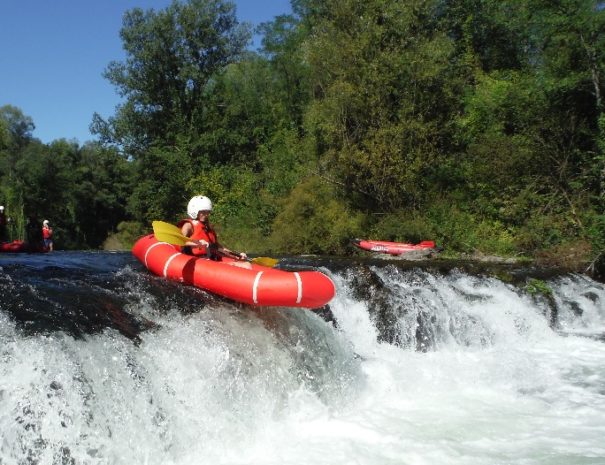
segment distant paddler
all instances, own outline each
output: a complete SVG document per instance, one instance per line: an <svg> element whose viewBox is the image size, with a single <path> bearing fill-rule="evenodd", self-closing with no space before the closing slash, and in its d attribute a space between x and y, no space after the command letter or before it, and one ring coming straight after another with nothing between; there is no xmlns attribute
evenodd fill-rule
<svg viewBox="0 0 605 465"><path fill-rule="evenodd" d="M43 222L42 230L43 240L43 244L45 248L49 251L53 251L53 231L51 227L50 226L49 220L45 219Z"/></svg>

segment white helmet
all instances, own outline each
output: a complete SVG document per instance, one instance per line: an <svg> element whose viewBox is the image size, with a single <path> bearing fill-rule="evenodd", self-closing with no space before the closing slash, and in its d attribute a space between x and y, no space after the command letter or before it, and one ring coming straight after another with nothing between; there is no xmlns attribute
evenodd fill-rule
<svg viewBox="0 0 605 465"><path fill-rule="evenodd" d="M0 204L0 211L3 211L4 210L4 206L1 206Z"/></svg>
<svg viewBox="0 0 605 465"><path fill-rule="evenodd" d="M202 196L195 196L191 198L188 204L187 211L188 215L193 219L197 219L199 211L205 210L210 211L212 210L212 203L208 197Z"/></svg>
<svg viewBox="0 0 605 465"><path fill-rule="evenodd" d="M49 223L49 221L48 220L44 220L43 223L43 225L48 225Z"/></svg>

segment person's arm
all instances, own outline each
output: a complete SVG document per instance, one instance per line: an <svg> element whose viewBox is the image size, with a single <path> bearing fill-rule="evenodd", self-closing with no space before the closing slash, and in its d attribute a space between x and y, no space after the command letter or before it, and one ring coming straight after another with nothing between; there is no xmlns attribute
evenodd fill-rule
<svg viewBox="0 0 605 465"><path fill-rule="evenodd" d="M219 253L225 256L239 260L245 260L248 258L246 253L242 252L238 253L219 245L218 250Z"/></svg>

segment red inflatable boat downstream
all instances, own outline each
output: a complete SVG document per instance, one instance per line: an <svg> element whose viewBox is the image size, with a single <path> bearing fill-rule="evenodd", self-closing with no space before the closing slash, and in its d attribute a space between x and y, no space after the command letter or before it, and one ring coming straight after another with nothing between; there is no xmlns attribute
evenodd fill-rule
<svg viewBox="0 0 605 465"><path fill-rule="evenodd" d="M232 260L225 258L220 262L183 254L173 245L159 241L152 235L147 235L138 240L131 251L151 272L159 276L189 284L236 301L252 305L265 306L301 307L310 309L322 307L335 296L335 285L329 277L318 271L309 271L291 272L252 264L252 269L246 269L227 264Z"/></svg>
<svg viewBox="0 0 605 465"><path fill-rule="evenodd" d="M354 245L364 250L395 255L399 255L414 251L430 249L436 249L436 245L434 241L423 241L418 244L405 243L382 241L377 241L358 239L353 240Z"/></svg>
<svg viewBox="0 0 605 465"><path fill-rule="evenodd" d="M15 240L11 242L4 242L0 243L0 252L11 253L43 253L48 252L48 249L42 246L31 246L27 243L19 240Z"/></svg>

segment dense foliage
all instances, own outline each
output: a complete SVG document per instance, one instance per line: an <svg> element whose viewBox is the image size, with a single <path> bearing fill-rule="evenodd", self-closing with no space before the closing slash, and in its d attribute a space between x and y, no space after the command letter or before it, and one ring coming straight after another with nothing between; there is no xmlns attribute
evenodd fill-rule
<svg viewBox="0 0 605 465"><path fill-rule="evenodd" d="M223 0L176 1L162 11L134 9L125 14L121 36L127 55L125 61L109 63L105 75L124 98L108 121L95 114L91 127L100 141L82 146L62 140L46 146L31 138L33 122L16 108L5 106L0 115L1 200L23 216L35 212L56 218L64 232L63 247L96 247L123 222L117 236L133 237L154 219L174 220L183 216L188 197L202 192L215 200L215 219L227 244L257 252L347 253L352 236L389 240L438 239L449 251L537 255L553 258L574 254L588 262L605 253L605 118L602 95L605 66L605 1L581 0L292 0L293 13L260 26L264 46L257 54L246 50L252 31L237 21L233 4Z"/></svg>
<svg viewBox="0 0 605 465"><path fill-rule="evenodd" d="M62 139L46 145L32 137L34 123L18 109L8 105L0 108L0 132L3 136L0 148L0 202L5 208L5 212L10 221L8 229L9 239L26 239L25 227L30 219L40 223L46 218L51 222L59 248L96 248L102 246L109 232L113 231L126 215L125 209L132 182L129 163L114 150L104 148L94 142L82 145Z"/></svg>

